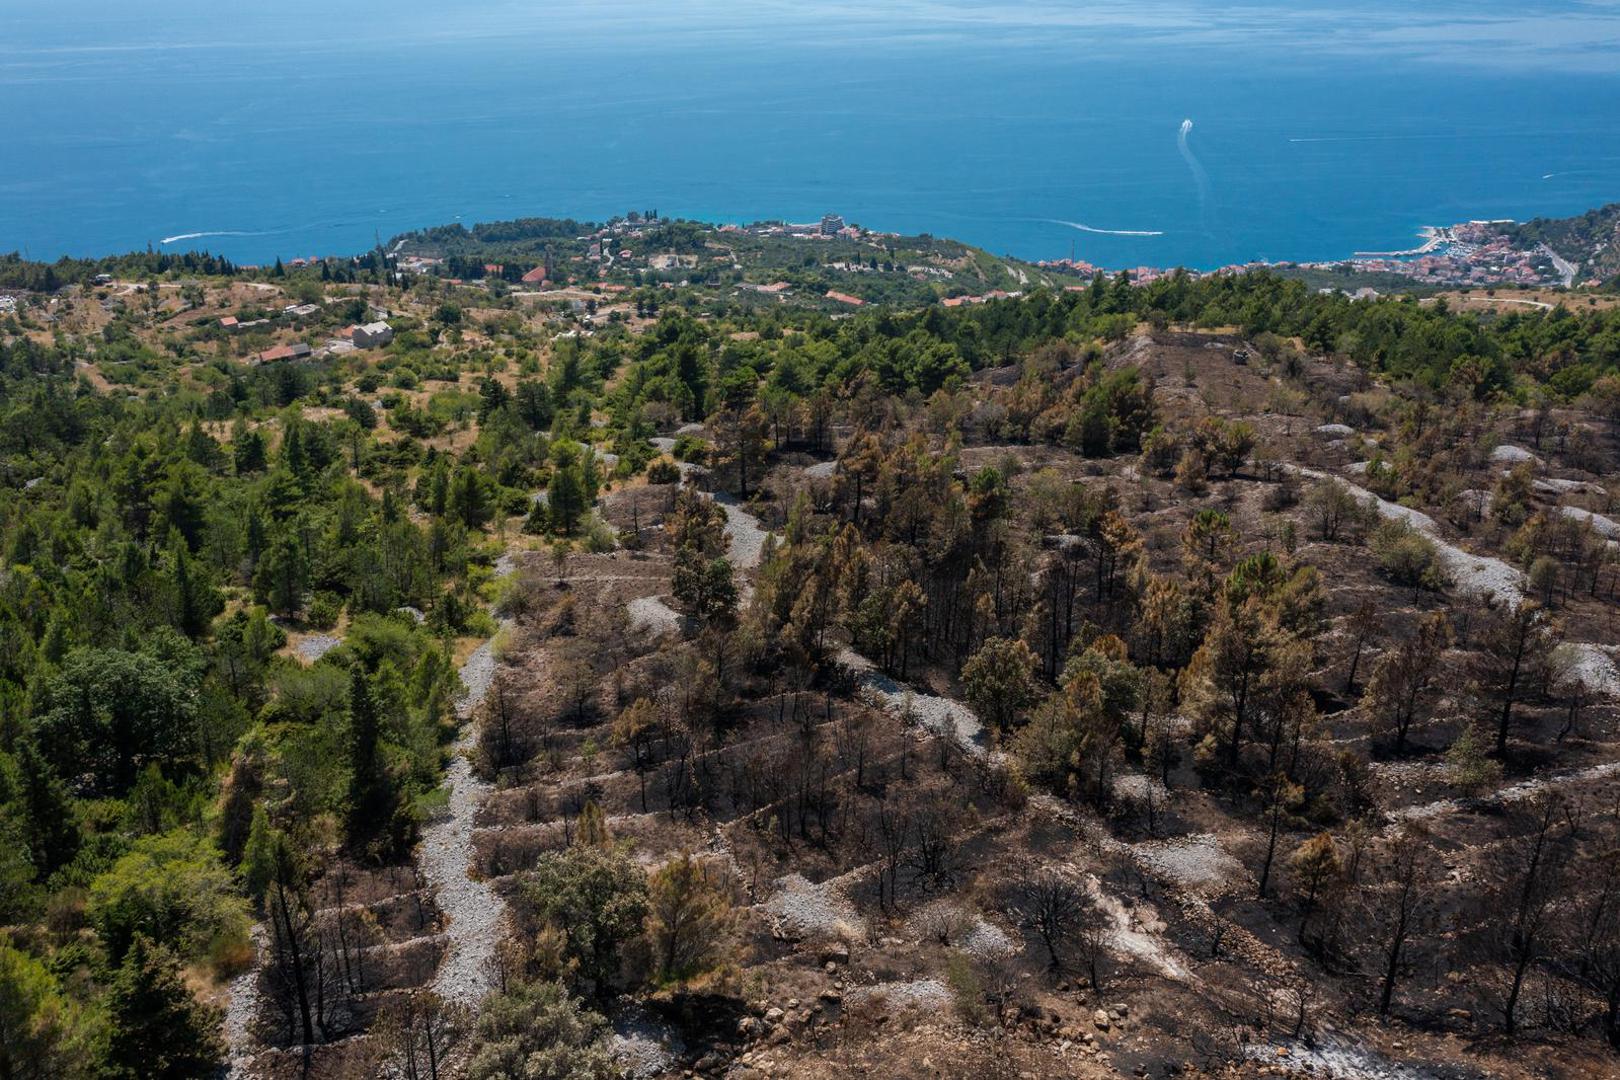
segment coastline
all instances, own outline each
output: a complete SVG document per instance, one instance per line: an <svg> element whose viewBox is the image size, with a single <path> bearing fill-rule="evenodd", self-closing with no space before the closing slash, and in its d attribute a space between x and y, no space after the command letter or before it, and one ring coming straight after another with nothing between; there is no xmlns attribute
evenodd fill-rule
<svg viewBox="0 0 1620 1080"><path fill-rule="evenodd" d="M385 238L379 235L369 252L296 257L284 261L289 268L340 264L373 257L386 259L404 269L478 281L482 274L450 271L437 266L446 230L459 230L458 247L500 261L532 255L501 226L550 225L548 236L579 249L595 240L585 273L628 287L677 283L684 256L661 255L668 238L646 238L646 228L675 224L699 227L710 246L726 247L728 237L748 236L761 243L811 244L835 240L847 242L824 258L805 262L836 283L856 280L851 273L870 274L878 268L862 265L870 253L900 243L923 249L945 243L998 261L1008 276L1010 289L1022 289L1029 281L1029 268L1089 279L1095 275L1125 272L1141 283L1183 270L1195 275L1240 273L1262 270L1305 274L1331 286L1339 279L1377 288L1401 288L1399 279L1417 287L1525 286L1570 288L1586 255L1568 259L1540 239L1533 244L1515 242L1516 221L1503 218L1418 227L1419 246L1397 250L1358 249L1349 254L1313 259L1260 259L1209 267L1174 261L1131 264L1106 260L1096 264L1074 257L1033 261L1011 254L996 255L968 241L926 233L912 235L867 229L830 213L818 224L789 225L775 219L743 225L684 218L639 218L633 213L601 224L562 218L521 218L481 223L469 231L459 218L447 225L424 226ZM173 234L145 253L183 259L208 256L227 259L239 270L252 271L264 267L182 244L211 237L271 236L277 232L218 230ZM909 264L884 265L884 273L943 274L914 257ZM57 261L83 265L141 256L135 252ZM779 263L763 257L751 265L766 273L779 272ZM947 286L941 295L954 298L960 292ZM830 221L838 222L835 230L823 228ZM632 252L624 244L650 250Z"/></svg>
<svg viewBox="0 0 1620 1080"><path fill-rule="evenodd" d="M1352 258L1403 258L1420 256L1430 254L1438 250L1444 245L1451 242L1450 232L1448 228L1425 225L1419 231L1418 235L1424 238L1425 242L1418 248L1401 251L1355 251Z"/></svg>

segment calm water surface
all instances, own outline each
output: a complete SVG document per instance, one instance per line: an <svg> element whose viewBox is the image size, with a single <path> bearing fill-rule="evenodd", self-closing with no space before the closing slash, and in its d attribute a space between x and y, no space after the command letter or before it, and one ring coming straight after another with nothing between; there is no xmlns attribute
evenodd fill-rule
<svg viewBox="0 0 1620 1080"><path fill-rule="evenodd" d="M1421 224L1576 212L1620 198L1620 6L1613 2L1323 3L970 3L942 0L881 4L442 0L292 0L279 4L8 0L0 11L0 247L40 256L202 246L245 262L350 251L418 225L535 215L601 218L633 208L713 220L810 219L831 210L873 228L948 235L1030 259L1076 254L1107 266L1341 257L1358 248L1406 248Z"/></svg>

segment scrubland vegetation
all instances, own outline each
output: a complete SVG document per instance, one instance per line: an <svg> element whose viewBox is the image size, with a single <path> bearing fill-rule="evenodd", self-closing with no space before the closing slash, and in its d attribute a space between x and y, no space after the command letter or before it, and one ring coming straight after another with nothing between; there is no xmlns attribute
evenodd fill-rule
<svg viewBox="0 0 1620 1080"><path fill-rule="evenodd" d="M1131 285L1124 277L958 308L907 302L834 318L819 303L762 309L715 284L605 292L591 313L434 277L400 277L376 254L352 264L244 273L212 261L133 257L140 279L31 295L0 332L0 1076L398 1076L419 1077L1179 1075L1595 1076L1620 1063L1620 741L1615 660L1620 314L1599 307L1474 315L1411 299L1351 300L1263 274ZM252 363L268 344L329 336L379 308L394 322L393 344L298 362ZM244 338L217 321L261 309L273 317Z"/></svg>

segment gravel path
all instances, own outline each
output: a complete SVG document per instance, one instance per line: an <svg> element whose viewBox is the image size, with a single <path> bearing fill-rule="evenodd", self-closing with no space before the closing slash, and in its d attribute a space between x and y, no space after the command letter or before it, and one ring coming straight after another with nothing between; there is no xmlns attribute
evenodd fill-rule
<svg viewBox="0 0 1620 1080"><path fill-rule="evenodd" d="M973 711L961 703L945 697L917 692L879 671L871 661L846 647L836 656L836 662L856 673L864 695L877 706L897 715L907 712L922 725L935 733L954 738L966 751L977 756L985 756L987 736L982 722Z"/></svg>
<svg viewBox="0 0 1620 1080"><path fill-rule="evenodd" d="M628 1080L650 1080L673 1070L685 1048L673 1030L653 1017L638 1004L632 1004L614 1018L610 1049L621 1065Z"/></svg>
<svg viewBox="0 0 1620 1080"><path fill-rule="evenodd" d="M724 534L728 544L726 556L735 569L745 572L757 568L762 560L765 540L773 534L761 527L757 518L742 509L734 497L726 493L713 493L706 495L721 506L727 518ZM753 594L753 583L747 580L739 582L738 595L739 609L746 608ZM682 463L684 477L689 463Z"/></svg>
<svg viewBox="0 0 1620 1080"><path fill-rule="evenodd" d="M476 743L476 727L470 720L492 686L497 667L493 637L474 650L459 672L466 691L455 706L462 725L445 779L449 789L448 809L424 828L417 858L426 880L436 888L436 902L446 919L447 950L431 988L446 1000L470 1006L475 1005L493 989L492 969L495 951L501 939L506 903L487 881L473 879L469 873L474 854L474 819L493 786L473 775L470 754ZM510 555L502 555L495 565L495 575L502 578L516 571L516 562ZM511 620L503 620L497 634L511 626Z"/></svg>
<svg viewBox="0 0 1620 1080"><path fill-rule="evenodd" d="M962 953L986 960L1005 958L1017 953L1019 946L1008 932L967 907L947 900L939 900L930 903L913 912L906 925L907 932L921 943L939 939L942 929L950 934L949 944Z"/></svg>
<svg viewBox="0 0 1620 1080"><path fill-rule="evenodd" d="M815 885L796 872L779 879L777 892L762 905L766 914L773 919L782 935L791 938L860 940L864 935L864 921L843 892L837 878Z"/></svg>
<svg viewBox="0 0 1620 1080"><path fill-rule="evenodd" d="M243 1080L254 1053L250 1028L259 1003L259 970L256 960L254 964L230 981L223 1025L229 1067L228 1080ZM252 929L251 938L256 958L262 950L264 939L264 927L257 923Z"/></svg>
<svg viewBox="0 0 1620 1080"><path fill-rule="evenodd" d="M1139 773L1125 773L1116 778L1110 787L1114 797L1131 803L1146 804L1152 801L1162 805L1170 800L1170 791L1160 781Z"/></svg>
<svg viewBox="0 0 1620 1080"><path fill-rule="evenodd" d="M1577 682L1589 692L1608 698L1620 697L1620 675L1611 652L1600 646L1589 643L1572 643L1560 647L1554 658L1565 663L1560 683Z"/></svg>
<svg viewBox="0 0 1620 1080"><path fill-rule="evenodd" d="M1247 875L1241 863L1223 849L1218 839L1212 834L1194 834L1163 841L1134 845L1136 859L1158 875L1191 892L1206 894L1219 893L1229 884L1247 879Z"/></svg>
<svg viewBox="0 0 1620 1080"><path fill-rule="evenodd" d="M671 608L660 596L632 598L627 605L630 627L636 631L649 631L658 636L679 633L685 617Z"/></svg>
<svg viewBox="0 0 1620 1080"><path fill-rule="evenodd" d="M963 952L983 960L1004 959L1017 953L1018 946L1006 931L976 914L972 927L960 943L959 947Z"/></svg>
<svg viewBox="0 0 1620 1080"><path fill-rule="evenodd" d="M328 635L315 634L300 639L293 644L293 652L306 663L314 663L327 653L342 643L340 638Z"/></svg>
<svg viewBox="0 0 1620 1080"><path fill-rule="evenodd" d="M1515 465L1527 462L1538 464L1542 461L1537 455L1524 448L1508 444L1502 444L1493 448L1489 455L1489 459L1492 463L1510 465Z"/></svg>
<svg viewBox="0 0 1620 1080"><path fill-rule="evenodd" d="M761 527L757 518L743 510L734 497L722 493L713 495L714 500L721 506L727 517L725 532L728 542L727 558L740 570L755 569L761 563L765 539L772 534Z"/></svg>
<svg viewBox="0 0 1620 1080"><path fill-rule="evenodd" d="M464 751L470 748L472 739L464 736L457 744L457 753L447 772L446 782L450 786L449 813L424 829L419 852L420 865L427 880L437 886L435 900L447 919L448 950L433 983L433 990L446 1000L473 1006L493 988L491 966L500 937L505 903L487 881L473 880L468 874L473 855L473 820L491 787L472 775L470 760Z"/></svg>
<svg viewBox="0 0 1620 1080"><path fill-rule="evenodd" d="M848 993L847 998L850 1003L857 1005L880 1001L892 1013L908 1009L928 1011L937 1011L949 1009L954 999L948 987L937 979L922 979L913 981L887 982L856 988Z"/></svg>
<svg viewBox="0 0 1620 1080"><path fill-rule="evenodd" d="M468 753L476 743L476 728L468 721L489 690L497 667L492 637L471 653L459 674L466 690L456 704L456 714L463 722L445 778L450 790L447 812L430 821L423 830L418 856L421 868L429 883L437 887L436 901L447 920L448 951L432 985L435 991L448 1000L473 1006L491 989L491 963L500 938L505 903L487 882L471 880L473 821L492 786L474 777ZM252 1054L249 1026L259 1003L257 965L231 981L224 1026L233 1080L243 1076ZM515 572L515 560L505 554L494 564L497 578ZM253 928L256 951L262 944L262 927ZM335 638L322 638L330 643L321 653L341 642ZM318 639L308 638L298 644L303 646Z"/></svg>
<svg viewBox="0 0 1620 1080"><path fill-rule="evenodd" d="M1127 908L1119 898L1103 887L1097 877L1087 874L1085 880L1088 890L1111 924L1109 938L1114 947L1147 963L1166 977L1175 981L1196 984L1196 980L1189 969L1176 956L1173 947L1162 938L1163 924L1144 926L1138 922L1138 913L1152 909L1147 905L1138 905L1135 909Z"/></svg>
<svg viewBox="0 0 1620 1080"><path fill-rule="evenodd" d="M1152 903L1143 900L1129 908L1094 875L1082 871L1072 863L1058 864L1060 872L1073 876L1082 882L1110 923L1109 940L1115 949L1143 961L1169 979L1198 987L1199 981L1179 958L1181 952L1164 937L1165 926ZM1126 860L1134 860L1139 852L1136 847L1117 840L1098 822L1084 818L1071 806L1050 795L1038 794L1031 797L1028 804L1087 836L1104 852L1115 854ZM1202 900L1194 900L1200 905L1207 907Z"/></svg>
<svg viewBox="0 0 1620 1080"><path fill-rule="evenodd" d="M1109 934L1111 946L1152 966L1164 977L1199 991L1208 989L1202 979L1183 961L1181 952L1164 937L1166 926L1157 916L1151 903L1140 902L1129 908L1092 874L1084 874L1071 864L1062 864L1062 871L1079 875L1112 925ZM1386 1060L1374 1050L1357 1046L1347 1039L1330 1035L1317 1038L1302 1054L1310 1063L1300 1070L1315 1075L1343 1080L1422 1080L1422 1076ZM1081 829L1090 826L1068 806L1050 796L1037 795L1029 803ZM1092 825L1105 850L1110 848L1133 857L1140 852L1140 846L1124 845L1099 828ZM1274 1060L1288 1069L1287 1060L1275 1058L1275 1049L1257 1044L1249 1051L1254 1059ZM1204 900L1194 897L1190 902L1208 913L1208 907ZM1295 1046L1306 1047L1304 1043L1289 1043L1291 1057Z"/></svg>
<svg viewBox="0 0 1620 1080"><path fill-rule="evenodd" d="M459 674L465 689L463 695L456 703L455 707L458 718L468 720L482 702L492 684L497 667L492 638L478 646L468 657ZM503 629L511 624L507 619L500 624Z"/></svg>
<svg viewBox="0 0 1620 1080"><path fill-rule="evenodd" d="M1265 1043L1248 1047L1247 1054L1252 1060L1265 1063L1283 1072L1298 1073L1325 1080L1434 1080L1437 1074L1394 1063L1373 1052L1333 1036L1320 1036L1311 1043L1292 1041L1275 1044ZM1278 1057L1276 1046L1287 1047L1287 1057Z"/></svg>
<svg viewBox="0 0 1620 1080"><path fill-rule="evenodd" d="M1620 523L1610 518L1578 507L1565 506L1559 508L1559 513L1565 517L1589 524L1598 534L1611 541L1620 539Z"/></svg>
<svg viewBox="0 0 1620 1080"><path fill-rule="evenodd" d="M1525 599L1521 588L1524 579L1517 569L1500 560L1468 553L1442 539L1434 520L1422 512L1390 503L1355 485L1340 480L1350 491L1372 502L1381 517L1403 519L1435 542L1447 569L1463 592L1483 597L1493 596L1515 607ZM1620 674L1606 648L1589 643L1568 643L1573 659L1570 672L1591 690L1611 697L1620 694ZM1529 798L1552 787L1620 774L1620 761L1521 782L1476 801L1471 805L1499 805ZM1392 829L1404 822L1425 820L1457 811L1463 805L1454 799L1444 799L1392 812ZM1322 472L1300 469L1301 474L1318 478L1328 478ZM1565 507L1562 512L1579 517L1587 512ZM1500 447L1496 450L1516 451L1520 448ZM1591 522L1601 532L1599 521Z"/></svg>
<svg viewBox="0 0 1620 1080"><path fill-rule="evenodd" d="M1620 775L1620 762L1610 762L1585 768L1522 781L1471 801L1468 805L1481 808L1510 804L1526 800L1558 787L1606 779ZM1464 804L1456 799L1443 799L1390 812L1391 824L1385 832L1392 832L1405 822L1431 820L1463 809Z"/></svg>
<svg viewBox="0 0 1620 1080"><path fill-rule="evenodd" d="M1335 480L1359 498L1372 504L1379 516L1404 522L1433 541L1446 570L1461 592L1483 598L1494 597L1516 608L1524 599L1522 591L1523 576L1517 569L1501 560L1469 553L1444 539L1434 519L1420 511L1385 500L1359 486L1316 470L1299 468L1298 474L1317 479Z"/></svg>
<svg viewBox="0 0 1620 1080"><path fill-rule="evenodd" d="M1532 489L1538 493L1554 495L1589 492L1601 496L1607 494L1606 489L1599 485L1585 481L1559 478L1542 478L1532 481Z"/></svg>

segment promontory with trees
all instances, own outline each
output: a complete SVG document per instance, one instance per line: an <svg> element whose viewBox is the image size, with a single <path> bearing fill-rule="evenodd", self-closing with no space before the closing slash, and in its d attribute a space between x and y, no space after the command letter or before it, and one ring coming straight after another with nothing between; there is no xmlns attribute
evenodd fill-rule
<svg viewBox="0 0 1620 1080"><path fill-rule="evenodd" d="M536 220L411 233L362 256L247 269L200 253L0 264L0 686L0 1078L452 1078L1076 1076L1590 1077L1620 1071L1620 300L1601 288L1561 291L1556 304L1471 309L1461 293L1357 298L1270 271L1131 279L1033 267L938 239L714 229L642 212L603 226ZM1533 225L1537 238L1591 233L1592 219ZM352 334L384 320L383 344Z"/></svg>

